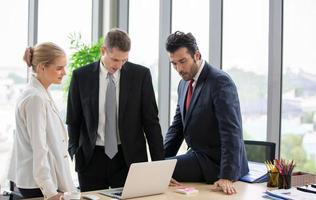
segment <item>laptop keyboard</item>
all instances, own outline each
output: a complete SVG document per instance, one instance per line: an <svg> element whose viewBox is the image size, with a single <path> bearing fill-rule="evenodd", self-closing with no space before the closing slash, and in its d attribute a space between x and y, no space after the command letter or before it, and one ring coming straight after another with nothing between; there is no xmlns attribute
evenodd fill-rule
<svg viewBox="0 0 316 200"><path fill-rule="evenodd" d="M122 194L122 192L117 192L113 193L114 195L121 196Z"/></svg>

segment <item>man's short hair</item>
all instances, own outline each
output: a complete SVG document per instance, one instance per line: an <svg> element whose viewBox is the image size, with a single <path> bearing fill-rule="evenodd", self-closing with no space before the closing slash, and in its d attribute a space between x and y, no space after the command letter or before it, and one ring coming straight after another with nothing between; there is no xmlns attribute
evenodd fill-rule
<svg viewBox="0 0 316 200"><path fill-rule="evenodd" d="M106 34L104 42L104 47L108 49L108 50L112 50L113 48L117 48L121 51L126 52L130 51L131 46L131 42L130 38L126 32L120 29L116 28L115 28L113 29L112 29Z"/></svg>
<svg viewBox="0 0 316 200"><path fill-rule="evenodd" d="M176 31L176 32L168 36L166 43L166 50L171 53L173 53L177 50L182 47L186 47L193 58L193 55L199 50L197 45L195 37L190 32L186 34L180 31Z"/></svg>

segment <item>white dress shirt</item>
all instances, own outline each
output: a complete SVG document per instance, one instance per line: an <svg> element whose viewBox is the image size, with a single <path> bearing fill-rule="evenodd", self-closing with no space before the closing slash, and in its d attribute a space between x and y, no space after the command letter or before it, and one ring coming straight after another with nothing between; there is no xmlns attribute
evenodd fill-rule
<svg viewBox="0 0 316 200"><path fill-rule="evenodd" d="M16 183L17 187L25 189L40 188L45 198L49 198L57 194L57 190L64 192L69 191L74 191L74 187L69 167L68 145L68 137L63 122L60 117L56 106L49 93L37 79L32 76L28 85L18 100L15 113L16 119L16 131L10 169L8 178Z"/></svg>
<svg viewBox="0 0 316 200"><path fill-rule="evenodd" d="M97 136L96 145L100 146L104 146L105 126L105 111L106 93L108 82L109 79L107 77L108 71L101 61L100 61L99 90L99 116ZM119 101L119 95L120 87L119 89L120 77L120 70L117 70L113 75L113 77L116 89L116 94L117 114L117 123L118 121ZM121 144L119 134L118 123L117 126L117 138L118 144Z"/></svg>
<svg viewBox="0 0 316 200"><path fill-rule="evenodd" d="M194 82L192 84L193 92L194 90L198 79L205 64L205 61L203 60L201 60L201 65L199 67L198 71L194 77L193 78Z"/></svg>

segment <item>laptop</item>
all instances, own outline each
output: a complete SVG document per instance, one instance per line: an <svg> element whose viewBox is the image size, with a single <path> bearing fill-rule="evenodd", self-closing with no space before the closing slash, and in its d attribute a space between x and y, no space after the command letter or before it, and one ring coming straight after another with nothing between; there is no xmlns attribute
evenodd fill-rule
<svg viewBox="0 0 316 200"><path fill-rule="evenodd" d="M103 190L100 191L100 194L108 196L119 199L124 199L136 197L146 196L164 193L167 189L173 173L177 160L175 159L169 159L171 160L166 160L147 162L134 163L130 166L128 174L123 188L115 188Z"/></svg>

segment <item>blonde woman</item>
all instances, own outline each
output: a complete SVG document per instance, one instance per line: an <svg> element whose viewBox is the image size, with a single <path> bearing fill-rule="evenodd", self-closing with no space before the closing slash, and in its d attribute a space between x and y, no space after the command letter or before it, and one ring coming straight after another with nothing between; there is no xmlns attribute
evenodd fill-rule
<svg viewBox="0 0 316 200"><path fill-rule="evenodd" d="M63 122L59 116L57 108L49 92L49 86L52 84L60 84L65 73L66 61L65 53L59 46L48 42L39 44L34 47L29 48L25 50L24 60L34 73L31 77L29 83L19 98L17 104L15 113L16 119L16 132L13 153L9 175L9 179L15 183L20 191L24 198L39 197L44 196L45 199L55 200L59 199L63 192L75 190L74 188L69 167L67 147L68 149L68 140L66 131Z"/></svg>

